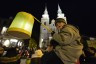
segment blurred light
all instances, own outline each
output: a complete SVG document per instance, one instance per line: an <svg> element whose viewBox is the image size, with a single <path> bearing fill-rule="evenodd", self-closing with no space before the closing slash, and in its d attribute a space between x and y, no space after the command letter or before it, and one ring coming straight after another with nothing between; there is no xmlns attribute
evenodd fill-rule
<svg viewBox="0 0 96 64"><path fill-rule="evenodd" d="M49 37L49 42L52 38L53 37Z"/></svg>
<svg viewBox="0 0 96 64"><path fill-rule="evenodd" d="M9 40L5 40L5 42L3 44L4 46L9 47L10 43Z"/></svg>
<svg viewBox="0 0 96 64"><path fill-rule="evenodd" d="M8 51L4 51L2 55L5 56L7 52Z"/></svg>
<svg viewBox="0 0 96 64"><path fill-rule="evenodd" d="M17 44L18 40L16 39L10 39L11 47L15 47Z"/></svg>
<svg viewBox="0 0 96 64"><path fill-rule="evenodd" d="M17 51L20 49L16 48Z"/></svg>
<svg viewBox="0 0 96 64"><path fill-rule="evenodd" d="M22 42L19 41L17 45L20 46L22 46Z"/></svg>
<svg viewBox="0 0 96 64"><path fill-rule="evenodd" d="M18 42L18 40L16 39L10 39L10 42Z"/></svg>
<svg viewBox="0 0 96 64"><path fill-rule="evenodd" d="M41 37L41 40L39 44L39 47L42 48L43 44L42 46L43 39Z"/></svg>
<svg viewBox="0 0 96 64"><path fill-rule="evenodd" d="M2 34L4 34L7 30L7 28L5 27L3 27L1 33Z"/></svg>
<svg viewBox="0 0 96 64"><path fill-rule="evenodd" d="M95 40L95 38L91 37L90 36L90 40Z"/></svg>

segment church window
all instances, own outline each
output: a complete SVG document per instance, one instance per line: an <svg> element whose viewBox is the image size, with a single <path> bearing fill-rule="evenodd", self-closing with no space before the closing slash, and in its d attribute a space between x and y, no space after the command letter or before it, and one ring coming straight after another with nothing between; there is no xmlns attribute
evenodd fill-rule
<svg viewBox="0 0 96 64"><path fill-rule="evenodd" d="M46 25L46 22L44 22L44 25Z"/></svg>

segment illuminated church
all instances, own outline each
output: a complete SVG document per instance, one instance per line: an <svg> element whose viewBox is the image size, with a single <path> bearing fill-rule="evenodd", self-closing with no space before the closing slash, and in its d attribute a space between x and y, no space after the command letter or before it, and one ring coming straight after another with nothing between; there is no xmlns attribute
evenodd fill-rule
<svg viewBox="0 0 96 64"><path fill-rule="evenodd" d="M41 25L40 28L40 35L39 46L41 49L44 45L46 47L50 41L52 37L50 32L45 28L43 28L45 27ZM51 21L48 13L47 8L46 6L45 9L44 14L43 14L41 19L41 23L49 27L50 29L51 27L51 30L56 32L55 21L53 18ZM64 14L63 12L62 14L62 10L61 10L59 5L58 5L57 18L64 18L66 21L66 18ZM51 22L49 25L50 20Z"/></svg>

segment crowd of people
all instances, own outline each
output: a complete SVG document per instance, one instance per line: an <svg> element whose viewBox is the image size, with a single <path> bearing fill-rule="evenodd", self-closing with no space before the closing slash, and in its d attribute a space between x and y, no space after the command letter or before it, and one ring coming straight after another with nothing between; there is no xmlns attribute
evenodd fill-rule
<svg viewBox="0 0 96 64"><path fill-rule="evenodd" d="M59 32L56 32L52 31L51 36L52 34L52 38L49 45L47 46L46 51L42 52L42 48L41 50L40 48L34 52L31 48L28 52L28 50L23 50L23 53L21 50L20 54L18 53L17 53L15 48L12 48L10 51L17 54L13 54L13 56L17 56L19 54L18 61L19 59L19 63L18 64L20 63L20 57L26 55L27 58L33 58L37 55L39 55L40 59L40 64L75 64L79 61L80 64L84 64L82 62L84 61L85 57L88 53L94 56L96 51L96 49L92 48L89 49L91 50L95 50L94 51L92 54L87 51L89 50L88 48L87 50L88 46L87 47L83 44L86 43L86 39L82 38L81 33L80 35L79 29L74 26L67 23L67 21L66 21L62 18L57 18L55 21L55 25L58 31ZM4 50L1 46L0 49L0 57L2 57L2 55L4 51ZM88 59L90 59L89 54L87 58ZM10 53L6 55L8 55L8 56L12 53ZM94 59L96 59L95 57L91 57ZM40 52L41 56L39 54ZM1 58L0 60L1 62ZM32 62L30 63L32 64ZM85 40L82 40L83 39Z"/></svg>

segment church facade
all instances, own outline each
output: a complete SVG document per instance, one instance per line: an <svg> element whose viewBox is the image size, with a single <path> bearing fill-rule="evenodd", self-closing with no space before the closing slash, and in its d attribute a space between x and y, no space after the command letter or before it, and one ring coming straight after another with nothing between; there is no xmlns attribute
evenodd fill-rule
<svg viewBox="0 0 96 64"><path fill-rule="evenodd" d="M45 27L41 25L40 28L40 32L39 45L40 48L44 47L48 47L47 46L49 43L52 37L50 32L45 28L43 28ZM49 13L48 15L47 7L45 7L45 10L43 16L42 14L41 22L42 24L50 28L51 30L56 32L55 21L54 19L50 20ZM64 18L66 21L66 18L64 14L63 12L62 14L62 12L59 5L58 5L57 18ZM49 22L51 21L51 23Z"/></svg>

